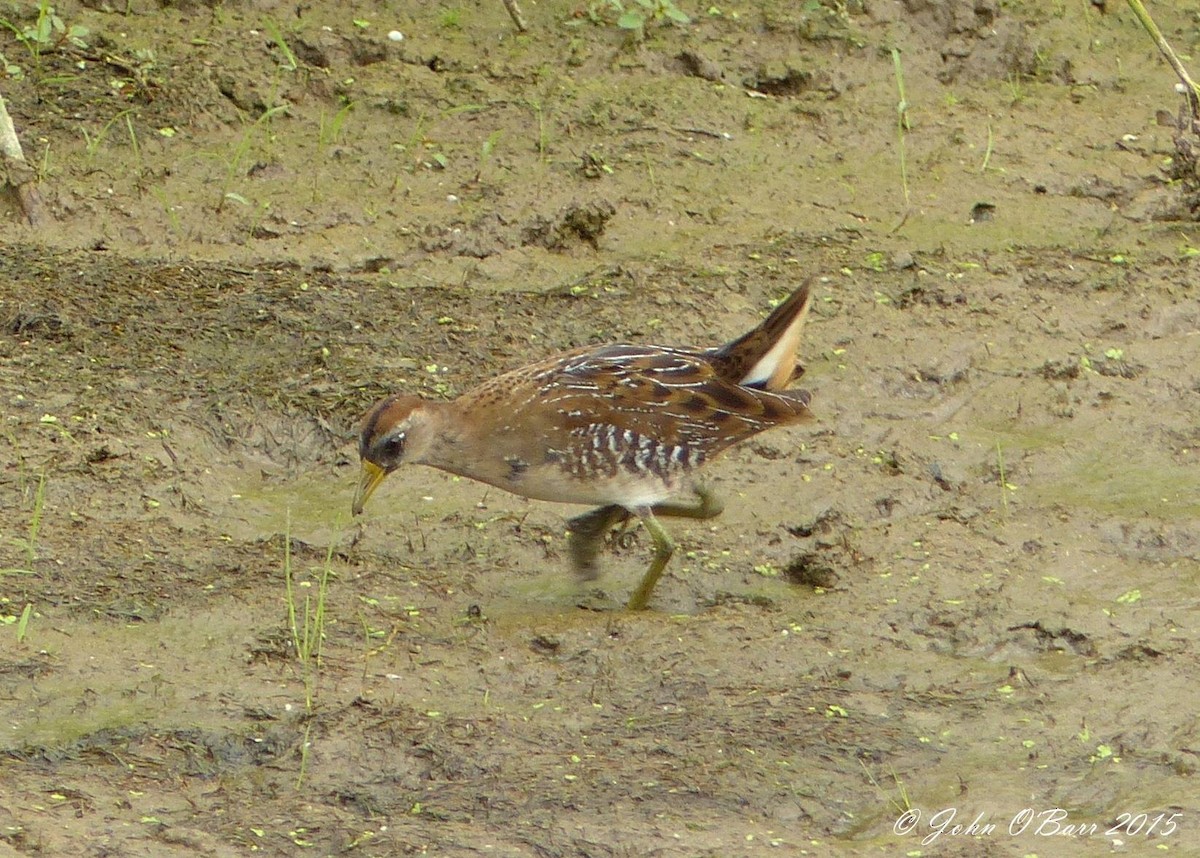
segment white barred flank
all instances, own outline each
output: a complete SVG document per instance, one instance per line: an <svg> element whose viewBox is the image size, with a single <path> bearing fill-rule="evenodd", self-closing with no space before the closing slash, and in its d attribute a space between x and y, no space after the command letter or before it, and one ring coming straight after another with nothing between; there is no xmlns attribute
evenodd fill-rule
<svg viewBox="0 0 1200 858"><path fill-rule="evenodd" d="M575 441L560 461L563 468L576 478L593 479L600 477L615 478L621 472L638 476L653 476L670 483L679 474L703 465L704 455L686 445L668 445L647 435L606 423L592 423L570 431Z"/></svg>

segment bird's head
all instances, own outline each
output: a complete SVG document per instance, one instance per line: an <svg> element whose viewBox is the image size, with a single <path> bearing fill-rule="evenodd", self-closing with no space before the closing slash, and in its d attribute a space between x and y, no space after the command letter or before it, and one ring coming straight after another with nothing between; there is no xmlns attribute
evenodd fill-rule
<svg viewBox="0 0 1200 858"><path fill-rule="evenodd" d="M421 454L429 443L427 402L415 397L395 396L380 401L368 411L363 420L359 442L361 469L360 481L352 505L353 515L360 515L366 502L386 476L406 461L419 461Z"/></svg>

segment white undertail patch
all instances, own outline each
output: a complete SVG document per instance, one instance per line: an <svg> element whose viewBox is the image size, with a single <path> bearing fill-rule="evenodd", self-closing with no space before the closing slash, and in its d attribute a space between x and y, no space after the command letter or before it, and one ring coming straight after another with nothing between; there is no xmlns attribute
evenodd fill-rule
<svg viewBox="0 0 1200 858"><path fill-rule="evenodd" d="M795 355L799 345L801 331L808 313L809 303L807 300L803 309L792 321L783 334L740 380L742 386L760 387L767 390L772 390L782 387L791 378L794 368ZM785 361L793 365L784 365Z"/></svg>

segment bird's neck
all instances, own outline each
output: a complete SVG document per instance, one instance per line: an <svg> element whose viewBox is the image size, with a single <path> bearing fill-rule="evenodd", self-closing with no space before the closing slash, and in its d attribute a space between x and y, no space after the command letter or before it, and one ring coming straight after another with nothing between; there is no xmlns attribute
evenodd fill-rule
<svg viewBox="0 0 1200 858"><path fill-rule="evenodd" d="M421 428L419 441L411 439L409 460L418 463L457 473L453 465L463 460L463 447L471 422L462 412L456 401L425 401L421 404Z"/></svg>

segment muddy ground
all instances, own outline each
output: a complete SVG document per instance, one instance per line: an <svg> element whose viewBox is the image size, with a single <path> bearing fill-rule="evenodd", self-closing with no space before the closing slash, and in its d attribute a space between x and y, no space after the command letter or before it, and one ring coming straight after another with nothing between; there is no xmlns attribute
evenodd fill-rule
<svg viewBox="0 0 1200 858"><path fill-rule="evenodd" d="M49 222L37 231L20 224L10 200L0 232L0 854L593 856L1194 854L1200 835L1197 654L1200 649L1200 312L1196 300L1200 233L1169 178L1176 82L1123 4L929 1L678 3L690 24L651 17L640 40L619 27L611 2L522 2L531 32L518 36L500 3L99 2L58 4L63 28L43 41L0 32L9 77L0 87L40 181ZM359 520L350 520L356 420L373 399L393 390L444 398L503 369L576 345L617 341L712 344L741 332L809 275L819 295L802 349L818 422L761 436L710 469L728 511L710 523L669 522L681 548L646 613L581 609L596 598L566 572L564 519L580 510L525 500L417 467L392 477ZM644 569L650 544L644 533L612 547L600 594L620 602ZM1162 2L1151 7L1181 54L1200 48L1196 14ZM5 3L2 16L18 30L37 25L32 4ZM894 46L900 49L908 127L900 133Z"/></svg>

